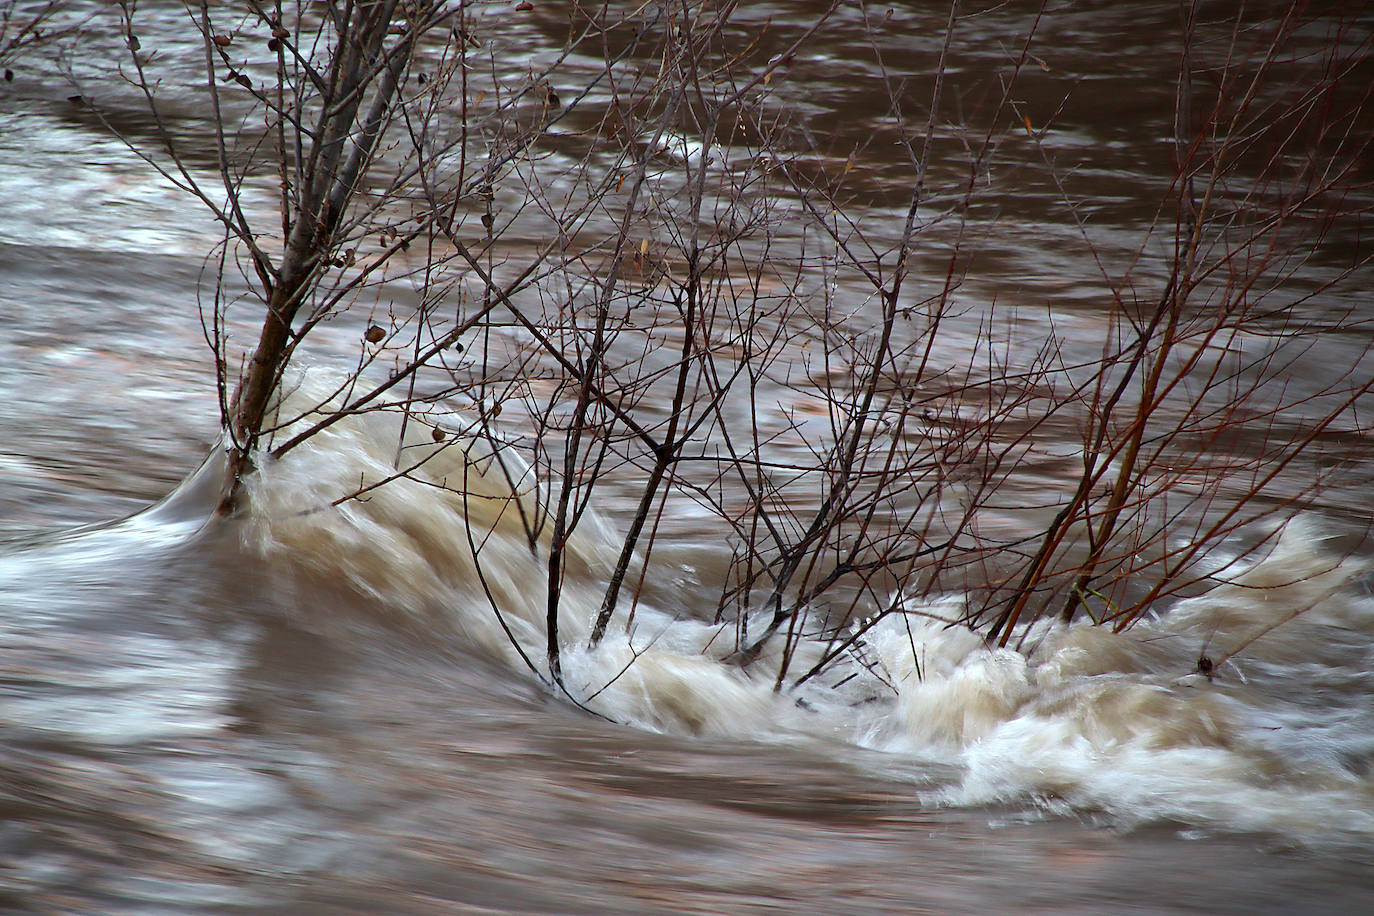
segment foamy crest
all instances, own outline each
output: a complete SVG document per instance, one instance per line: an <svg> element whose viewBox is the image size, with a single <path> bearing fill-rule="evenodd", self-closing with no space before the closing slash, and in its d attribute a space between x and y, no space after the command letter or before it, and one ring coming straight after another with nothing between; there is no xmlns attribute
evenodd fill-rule
<svg viewBox="0 0 1374 916"><path fill-rule="evenodd" d="M403 434L400 415L371 412L333 424L278 460L261 458L261 472L250 480L246 541L267 559L288 565L283 583L304 574L312 585L343 584L373 599L380 614L401 614L407 623L426 628L457 628L474 647L514 662L519 658L508 629L525 653L542 654L546 596L540 588L548 551L549 527L538 523L535 481L515 455L494 456L481 442L456 437L436 444L427 425L411 421ZM608 574L611 556L606 538L597 533L575 532L568 545L562 624L570 638L586 632L586 610L601 594L593 586ZM298 379L280 412L283 417L301 416L278 439L321 419L337 386L313 372Z"/></svg>
<svg viewBox="0 0 1374 916"><path fill-rule="evenodd" d="M990 647L976 633L939 622L959 617L959 599L945 598L906 618L888 617L870 628L828 676L776 693L782 639L776 639L746 668L723 660L729 637L680 609L637 604L633 625L621 616L594 649L587 638L618 546L599 520L588 514L572 541L559 607L564 683L577 701L615 720L658 731L763 740L842 739L911 760L951 764L963 775L925 792L932 804L1033 806L1107 814L1115 824L1164 820L1229 829L1274 831L1304 840L1374 842L1374 727L1369 660L1374 657L1374 604L1346 588L1361 567L1328 555L1310 521L1293 521L1261 556L1225 566L1214 589L1122 634L1096 627L1036 623L1021 651ZM322 581L370 596L380 611L523 668L526 659L543 674L547 529L532 539L526 522L540 512L535 483L522 463L458 436L436 445L427 427L411 424L397 469L398 420L368 414L336 423L278 461L267 461L252 485L247 537L268 563L309 580L312 595ZM283 412L329 399L330 383L304 377ZM805 640L792 648L789 671L804 672L824 656L825 645ZM1212 679L1197 673L1202 653L1219 661ZM339 498L393 477L355 499Z"/></svg>
<svg viewBox="0 0 1374 916"><path fill-rule="evenodd" d="M1368 699L1373 682L1363 671L1374 652L1374 602L1353 596L1345 587L1362 566L1324 554L1309 521L1298 520L1282 533L1271 550L1236 569L1232 581L1162 617L1120 634L1092 626L1037 625L1025 655L985 646L971 634L952 635L928 624L917 630L886 621L867 638L887 669L917 672L897 680L898 696L879 743L915 751L944 746L963 766L963 779L928 793L929 801L962 805L1035 803L1056 810L1107 813L1115 824L1164 820L1234 829L1271 831L1312 842L1374 840L1374 743ZM1195 673L1201 652L1222 658L1239 649L1242 653L1212 679ZM1324 640L1342 645L1343 658L1321 658ZM1296 646L1304 646L1310 671L1290 664Z"/></svg>

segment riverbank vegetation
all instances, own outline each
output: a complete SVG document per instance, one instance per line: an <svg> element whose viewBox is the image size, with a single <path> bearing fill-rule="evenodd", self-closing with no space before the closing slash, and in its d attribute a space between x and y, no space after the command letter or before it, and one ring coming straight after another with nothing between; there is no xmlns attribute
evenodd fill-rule
<svg viewBox="0 0 1374 916"><path fill-rule="evenodd" d="M185 43L163 48L142 40L139 3L123 0L118 86L81 86L83 100L156 169L202 202L224 233L207 262L201 318L216 358L229 461L221 511L250 512L244 480L336 423L367 413L399 416L396 476L424 476L426 457L401 445L422 430L432 455L463 448L486 476L504 475L529 547L543 561L547 643L530 668L561 685L560 589L569 541L599 508L612 516L619 546L587 639L627 625L678 517L712 528L734 557L703 614L719 623L724 656L784 688L860 651L868 626L928 610L935 595L963 596L950 622L1015 647L1035 620L1083 621L1118 629L1222 582L1299 511L1319 507L1357 531L1357 513L1322 503L1328 483L1366 475L1373 369L1365 311L1310 307L1369 285L1371 47L1367 23L1302 4L1246 6L1229 18L1184 2L1172 47L1153 49L1174 73L1172 123L1135 123L1128 95L1118 110L1076 114L1073 77L1055 74L1055 43L1071 40L1073 10L980 8L952 2L940 34L915 34L901 9L835 0L775 25L757 5L697 0L603 3L355 2L188 5ZM1085 116L1159 134L1157 157L1133 164L1156 194L1152 220L1099 231L1113 200L1081 195L1077 176L1111 151L1074 127ZM853 132L808 94L808 71L850 66L869 84L884 129ZM304 416L282 416L276 407L294 372L343 340L356 341L345 384ZM990 291L979 242L1012 222L1041 253L1042 277ZM173 80L199 84L218 129L216 149L192 148L180 138L179 111L159 94ZM1034 212L1017 208L1018 185L1049 186L1075 232L1036 239ZM1095 269L1093 312L1047 300L1057 269ZM560 39L537 48L513 46L503 31L524 16ZM1350 340L1345 365L1303 365L1316 338ZM1009 36L993 69L964 59L989 32ZM791 649L805 636L827 642L820 659L798 667ZM386 481L368 481L334 503L363 498ZM480 569L484 537L469 539ZM430 481L462 494L462 480Z"/></svg>

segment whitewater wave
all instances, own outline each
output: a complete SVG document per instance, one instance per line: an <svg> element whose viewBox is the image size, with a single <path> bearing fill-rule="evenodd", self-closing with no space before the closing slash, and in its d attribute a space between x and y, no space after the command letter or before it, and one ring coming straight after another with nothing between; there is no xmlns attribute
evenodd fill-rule
<svg viewBox="0 0 1374 916"><path fill-rule="evenodd" d="M1232 564L1228 582L1122 634L1091 626L1036 623L1019 651L990 647L975 632L942 624L963 610L956 596L919 608L921 615L883 620L864 633L861 658L842 660L828 687L816 678L791 691L774 691L778 657L765 655L746 669L725 660L732 635L698 619L691 608L637 604L632 624L622 615L594 649L587 638L619 546L604 522L588 513L569 541L559 622L565 683L574 700L613 720L656 731L758 741L822 741L881 751L897 764L948 765L957 776L917 790L933 805L993 805L1102 817L1117 825L1166 821L1219 830L1264 831L1308 843L1374 844L1374 602L1351 587L1363 566L1329 554L1314 523L1293 519L1265 555ZM524 464L470 436L447 434L437 443L429 424L376 412L335 423L254 476L242 536L279 585L316 596L338 587L367 597L380 613L544 677L548 526L540 524L539 484ZM307 425L333 390L323 380L303 378L281 413ZM801 672L824 656L822 643L802 641L790 666ZM1198 673L1202 655L1218 660L1215 672Z"/></svg>

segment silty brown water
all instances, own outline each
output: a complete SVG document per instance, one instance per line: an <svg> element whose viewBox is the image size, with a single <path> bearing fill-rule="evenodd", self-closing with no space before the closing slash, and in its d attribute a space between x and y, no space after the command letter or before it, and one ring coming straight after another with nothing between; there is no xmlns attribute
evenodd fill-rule
<svg viewBox="0 0 1374 916"><path fill-rule="evenodd" d="M443 535L461 523L453 508L404 491L345 522L269 517L255 526L210 522L211 485L193 473L218 442L213 370L194 305L203 256L216 241L206 216L72 104L69 74L36 60L0 93L0 531L1 635L0 906L20 912L817 912L1199 910L1357 912L1373 892L1370 698L1374 616L1360 583L1323 591L1319 611L1268 639L1216 685L1187 675L1200 647L1264 626L1270 611L1234 594L1129 634L1060 633L1027 658L993 652L943 629L922 633L924 681L895 702L860 707L814 695L804 707L698 659L690 620L664 638L644 677L604 697L619 724L593 719L544 694L503 651ZM1032 124L1055 115L1045 138L1105 260L1129 257L1157 203L1172 114L1177 12L1173 5L1075 4L1045 19L1022 100ZM1050 172L1008 151L989 173L989 209L975 213L979 256L962 296L1036 305L1020 327L1032 337L1046 326L1101 328L1101 282ZM908 173L893 162L888 114L860 13L846 8L830 41L799 62L803 123L870 173L869 221L900 219ZM973 107L1028 30L1033 15L999 7L961 24L959 92ZM1321 538L1370 510L1359 476L1252 575L1311 579L1329 567ZM266 480L263 503L295 501L360 473L357 455L392 446L350 429L343 448L313 450ZM668 627L700 609L671 607L665 595L705 600L727 561L683 518L662 550L684 572L644 614ZM947 12L897 4L878 34L887 71L924 79ZM559 46L556 16L502 19L503 42L540 50ZM200 47L175 9L153 10L174 71ZM1296 366L1294 384L1313 383L1365 342L1343 335ZM805 8L753 3L743 15L752 26L806 20ZM76 77L120 40L115 29L91 28ZM208 149L210 125L190 102L176 129ZM1361 306L1358 287L1311 303L1336 315ZM874 641L892 668L902 664L906 636ZM623 521L629 498L598 504L610 529ZM610 655L570 660L593 674L617 661ZM118 124L137 129L137 107L114 105ZM334 355L348 363L356 335L340 333ZM1275 481L1275 500L1304 480ZM145 509L189 478L170 501Z"/></svg>

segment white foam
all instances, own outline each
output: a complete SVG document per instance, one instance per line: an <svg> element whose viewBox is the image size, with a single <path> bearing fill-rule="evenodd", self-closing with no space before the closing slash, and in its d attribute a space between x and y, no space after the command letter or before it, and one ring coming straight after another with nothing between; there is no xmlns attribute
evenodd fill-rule
<svg viewBox="0 0 1374 916"><path fill-rule="evenodd" d="M841 659L837 674L853 676L838 690L813 679L794 691L774 692L781 647L773 645L747 669L721 660L731 641L681 608L657 608L639 602L632 627L620 617L595 649L586 641L617 546L601 522L589 516L572 540L561 600L562 660L567 688L579 701L617 721L661 732L793 741L807 734L883 750L894 759L952 764L961 776L924 792L931 803L1039 805L1054 810L1106 813L1115 823L1168 820L1225 829L1273 831L1307 841L1374 842L1373 714L1369 709L1368 660L1374 656L1374 604L1344 588L1361 566L1328 555L1310 520L1296 520L1255 559L1230 564L1226 583L1122 634L1097 627L1038 624L1025 653L988 647L977 634L938 622L959 616L957 596L918 609L923 616L883 619L862 636L863 659ZM370 596L380 610L524 668L507 629L543 675L547 529L532 546L519 514L538 515L535 485L523 463L504 455L517 498L485 448L460 437L435 446L423 425L412 424L404 454L410 474L330 509L337 498L394 474L399 427L394 419L372 416L337 423L279 461L267 463L252 489L248 538L264 556ZM1290 741L1312 699L1291 675L1295 652L1311 654L1338 627L1357 662L1324 661L1331 672L1320 701L1345 711ZM1203 650L1219 658L1240 652L1212 681L1193 673ZM822 657L823 645L802 641L790 669L803 672ZM328 395L329 385L306 378L290 404ZM1320 755L1299 750L1322 741Z"/></svg>

